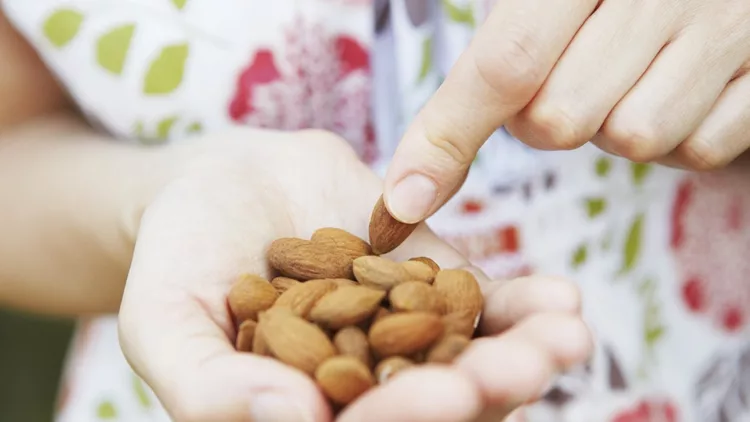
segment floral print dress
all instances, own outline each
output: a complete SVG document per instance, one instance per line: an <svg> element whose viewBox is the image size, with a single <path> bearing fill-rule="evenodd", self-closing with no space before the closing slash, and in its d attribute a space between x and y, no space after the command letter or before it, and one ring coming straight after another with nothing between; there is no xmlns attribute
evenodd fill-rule
<svg viewBox="0 0 750 422"><path fill-rule="evenodd" d="M522 417L531 422L737 422L750 420L750 171L742 168L710 174L693 174L622 160L588 146L569 152L542 152L529 149L500 128L480 151L462 191L428 222L442 236L493 277L508 278L537 272L566 275L578 281L583 292L583 312L598 341L593 360L563 376L540 403L527 409ZM110 0L5 0L0 3L15 26L32 43L93 125L126 142L154 145L237 124L292 130L313 127L334 131L349 140L364 161L382 174L405 126L434 91L494 2L486 0ZM68 361L56 417L57 422L120 421L168 421L152 392L131 372L118 346L115 315L81 321Z"/></svg>

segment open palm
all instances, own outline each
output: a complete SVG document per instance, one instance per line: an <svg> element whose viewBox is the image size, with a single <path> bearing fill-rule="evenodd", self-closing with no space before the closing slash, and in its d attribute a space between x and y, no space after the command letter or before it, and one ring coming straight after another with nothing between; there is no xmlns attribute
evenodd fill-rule
<svg viewBox="0 0 750 422"><path fill-rule="evenodd" d="M313 382L300 372L271 359L235 351L232 344L236 334L225 302L228 289L239 273L248 272L271 276L265 260L265 249L275 238L293 236L307 238L320 227L339 227L366 239L370 212L382 189L381 182L340 139L321 131L289 133L238 129L180 146L187 158L179 176L158 195L143 215L119 317L121 345L130 364L152 388L171 417L178 421L329 421L333 415ZM514 408L537 397L556 372L587 357L590 346L589 334L578 317L578 292L567 282L542 277L490 283L479 274L487 295L482 327L487 334L503 334L476 341L453 367L423 367L409 371L361 397L339 416L340 421L436 421L501 420ZM470 264L423 225L392 254L396 260L428 255L445 268L468 268Z"/></svg>

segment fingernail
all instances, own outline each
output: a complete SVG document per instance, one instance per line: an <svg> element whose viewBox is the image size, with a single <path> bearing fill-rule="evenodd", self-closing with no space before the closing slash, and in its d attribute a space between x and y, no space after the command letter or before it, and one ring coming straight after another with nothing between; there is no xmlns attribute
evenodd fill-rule
<svg viewBox="0 0 750 422"><path fill-rule="evenodd" d="M388 205L391 212L398 220L407 223L415 223L424 219L433 206L437 198L437 187L433 181L424 175L418 174L413 174L408 176L396 184L389 197Z"/></svg>
<svg viewBox="0 0 750 422"><path fill-rule="evenodd" d="M259 394L252 399L250 410L252 420L256 422L308 422L313 420L312 416L305 413L297 402L285 396L275 393L266 392Z"/></svg>

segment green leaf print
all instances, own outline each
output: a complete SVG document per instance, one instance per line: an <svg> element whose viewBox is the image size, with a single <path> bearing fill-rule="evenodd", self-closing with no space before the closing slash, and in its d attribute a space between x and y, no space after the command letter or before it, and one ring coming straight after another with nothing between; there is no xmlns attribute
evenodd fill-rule
<svg viewBox="0 0 750 422"><path fill-rule="evenodd" d="M422 60L420 69L418 77L418 82L422 82L427 76L432 66L432 37L428 37L423 40L422 47Z"/></svg>
<svg viewBox="0 0 750 422"><path fill-rule="evenodd" d="M182 82L185 64L189 52L189 48L188 44L184 43L183 44L171 45L162 49L159 55L151 64L145 76L143 92L148 95L154 95L169 94L178 88Z"/></svg>
<svg viewBox="0 0 750 422"><path fill-rule="evenodd" d="M43 26L43 31L46 38L57 48L61 48L68 44L77 34L84 17L82 13L73 9L59 9L46 19Z"/></svg>
<svg viewBox="0 0 750 422"><path fill-rule="evenodd" d="M127 24L113 29L101 36L97 42L97 62L105 69L117 75L121 74L131 42L135 27L135 24Z"/></svg>
<svg viewBox="0 0 750 422"><path fill-rule="evenodd" d="M199 122L194 122L187 126L186 131L186 132L190 134L194 134L201 133L203 130L202 124Z"/></svg>
<svg viewBox="0 0 750 422"><path fill-rule="evenodd" d="M187 0L171 0L171 1L176 8L181 10L181 8L182 10L187 2Z"/></svg>
<svg viewBox="0 0 750 422"><path fill-rule="evenodd" d="M177 120L178 120L178 116L170 116L158 122L157 127L157 138L164 140L168 138L172 127Z"/></svg>
<svg viewBox="0 0 750 422"><path fill-rule="evenodd" d="M611 159L604 157L600 157L595 164L595 171L598 177L606 177L609 173L611 169Z"/></svg>
<svg viewBox="0 0 750 422"><path fill-rule="evenodd" d="M115 419L117 416L117 412L112 402L108 401L102 401L98 406L96 411L98 419L107 420Z"/></svg>
<svg viewBox="0 0 750 422"><path fill-rule="evenodd" d="M641 185L646 177L648 176L652 169L651 165L643 163L631 163L631 172L633 181L636 186Z"/></svg>
<svg viewBox="0 0 750 422"><path fill-rule="evenodd" d="M588 217L592 219L601 214L605 211L607 203L605 198L587 198L586 201L586 208Z"/></svg>
<svg viewBox="0 0 750 422"><path fill-rule="evenodd" d="M644 218L643 214L638 214L631 225L626 238L623 250L623 259L622 266L620 270L620 274L625 274L633 269L641 252L643 224Z"/></svg>
<svg viewBox="0 0 750 422"><path fill-rule="evenodd" d="M145 408L151 408L151 400L145 388L142 380L137 376L133 374L133 382L132 384L134 392L140 404Z"/></svg>
<svg viewBox="0 0 750 422"><path fill-rule="evenodd" d="M588 253L587 250L587 246L584 244L578 247L574 252L571 262L573 268L578 268L586 262Z"/></svg>
<svg viewBox="0 0 750 422"><path fill-rule="evenodd" d="M444 9L447 15L453 22L465 24L474 27L475 23L473 11L470 5L466 6L465 8L461 8L452 3L450 0L443 0Z"/></svg>

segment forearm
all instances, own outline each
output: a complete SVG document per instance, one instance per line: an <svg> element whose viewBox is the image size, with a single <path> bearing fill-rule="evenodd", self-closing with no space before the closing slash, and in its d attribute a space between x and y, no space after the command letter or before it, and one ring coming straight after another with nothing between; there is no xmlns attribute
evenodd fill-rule
<svg viewBox="0 0 750 422"><path fill-rule="evenodd" d="M0 135L0 222L0 303L39 312L72 315L116 311L118 306L133 250L140 215L151 198L172 175L176 165L164 149L145 149L117 143L93 132L75 116L66 114L37 118Z"/></svg>

